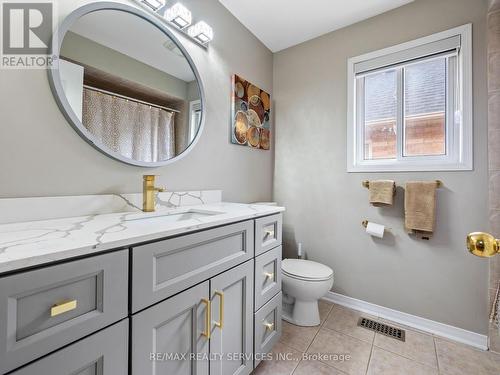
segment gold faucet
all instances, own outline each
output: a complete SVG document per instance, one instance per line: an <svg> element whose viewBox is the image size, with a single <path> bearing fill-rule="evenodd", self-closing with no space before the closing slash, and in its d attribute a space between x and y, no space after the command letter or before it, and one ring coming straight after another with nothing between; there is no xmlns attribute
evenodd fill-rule
<svg viewBox="0 0 500 375"><path fill-rule="evenodd" d="M156 194L158 192L163 192L167 189L163 188L159 188L155 187L155 175L143 175L143 212L155 212Z"/></svg>

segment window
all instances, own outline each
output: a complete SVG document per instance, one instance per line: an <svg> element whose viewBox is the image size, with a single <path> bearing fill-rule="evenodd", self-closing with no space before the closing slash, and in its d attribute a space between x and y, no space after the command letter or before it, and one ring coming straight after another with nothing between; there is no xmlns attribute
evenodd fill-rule
<svg viewBox="0 0 500 375"><path fill-rule="evenodd" d="M191 101L189 105L190 109L189 127L188 134L188 144L193 142L198 132L199 127L201 123L201 117L202 113L201 108L201 100L195 100Z"/></svg>
<svg viewBox="0 0 500 375"><path fill-rule="evenodd" d="M347 168L349 172L464 170L472 170L472 97L471 24L375 52L349 59L348 66L348 148Z"/></svg>

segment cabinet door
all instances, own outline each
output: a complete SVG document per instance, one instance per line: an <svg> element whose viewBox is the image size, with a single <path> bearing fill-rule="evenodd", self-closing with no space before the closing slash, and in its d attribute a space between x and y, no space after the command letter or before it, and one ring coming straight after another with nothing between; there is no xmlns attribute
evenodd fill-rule
<svg viewBox="0 0 500 375"><path fill-rule="evenodd" d="M128 318L116 324L53 353L18 370L10 374L12 375L127 375L128 371Z"/></svg>
<svg viewBox="0 0 500 375"><path fill-rule="evenodd" d="M249 375L253 369L253 277L254 261L252 260L223 273L211 280L212 321L213 325L210 348L211 353L210 370L210 375Z"/></svg>
<svg viewBox="0 0 500 375"><path fill-rule="evenodd" d="M209 315L209 310L207 310L209 294L209 282L207 281L134 315L132 319L132 375L208 375L209 364L208 359L209 344L206 335L210 326L207 322Z"/></svg>

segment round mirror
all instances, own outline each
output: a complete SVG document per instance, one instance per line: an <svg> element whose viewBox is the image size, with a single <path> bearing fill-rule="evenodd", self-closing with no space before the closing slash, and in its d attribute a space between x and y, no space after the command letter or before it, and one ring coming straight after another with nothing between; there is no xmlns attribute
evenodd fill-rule
<svg viewBox="0 0 500 375"><path fill-rule="evenodd" d="M57 57L57 63L49 72L51 87L61 109L70 123L85 140L102 152L116 159L129 164L147 167L162 166L178 159L194 146L202 131L203 97L199 75L190 57L168 28L160 21L133 7L114 3L94 3L75 10L64 20L54 41L54 51Z"/></svg>

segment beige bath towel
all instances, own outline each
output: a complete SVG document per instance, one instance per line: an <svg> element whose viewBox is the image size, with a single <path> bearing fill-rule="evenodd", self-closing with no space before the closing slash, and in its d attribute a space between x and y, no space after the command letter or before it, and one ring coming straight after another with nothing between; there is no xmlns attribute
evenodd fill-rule
<svg viewBox="0 0 500 375"><path fill-rule="evenodd" d="M369 199L371 204L375 206L379 206L392 205L394 197L396 190L396 186L394 180L375 180L369 182L369 190L370 194Z"/></svg>
<svg viewBox="0 0 500 375"><path fill-rule="evenodd" d="M435 181L428 182L416 181L406 182L405 197L405 227L408 232L415 234L427 240L434 232L436 209L436 193L437 185Z"/></svg>

